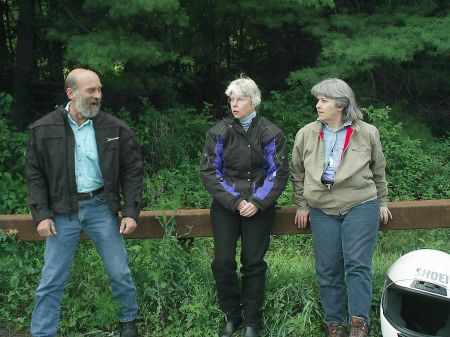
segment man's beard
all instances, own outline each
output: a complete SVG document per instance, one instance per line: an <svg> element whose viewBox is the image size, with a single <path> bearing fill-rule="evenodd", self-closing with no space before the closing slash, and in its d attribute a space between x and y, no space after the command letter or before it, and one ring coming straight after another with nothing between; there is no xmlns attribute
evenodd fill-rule
<svg viewBox="0 0 450 337"><path fill-rule="evenodd" d="M99 99L92 98L90 101L82 98L78 91L76 91L74 95L75 95L75 105L77 112L85 118L92 118L96 116L97 115L100 108L100 104L101 100ZM93 105L90 103L94 103L95 101L96 105Z"/></svg>

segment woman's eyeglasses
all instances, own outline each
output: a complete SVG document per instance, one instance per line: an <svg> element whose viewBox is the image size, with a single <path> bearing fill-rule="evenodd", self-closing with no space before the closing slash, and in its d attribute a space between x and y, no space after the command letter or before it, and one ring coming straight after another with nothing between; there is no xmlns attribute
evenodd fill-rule
<svg viewBox="0 0 450 337"><path fill-rule="evenodd" d="M228 101L231 105L232 104L235 102L238 102L236 103L240 104L244 102L249 100L247 99L249 98L240 96L235 98L228 97Z"/></svg>

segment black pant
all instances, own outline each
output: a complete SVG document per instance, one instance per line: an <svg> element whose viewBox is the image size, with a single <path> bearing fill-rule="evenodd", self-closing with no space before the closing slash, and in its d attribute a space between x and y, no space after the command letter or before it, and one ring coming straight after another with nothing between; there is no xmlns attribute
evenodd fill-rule
<svg viewBox="0 0 450 337"><path fill-rule="evenodd" d="M248 218L240 216L238 211L233 212L225 208L217 202L213 202L211 209L211 218L214 240L214 249L215 255L212 265L212 269L216 284L220 308L227 316L228 320L236 320L241 319L243 310L244 325L257 327L261 326L265 284L265 275L267 267L264 257L269 246L271 229L274 223L275 213L275 206L270 207L263 212L259 211L253 216ZM237 239L241 237L242 250L240 259L242 266L240 270L242 274L242 293L237 274L236 253Z"/></svg>

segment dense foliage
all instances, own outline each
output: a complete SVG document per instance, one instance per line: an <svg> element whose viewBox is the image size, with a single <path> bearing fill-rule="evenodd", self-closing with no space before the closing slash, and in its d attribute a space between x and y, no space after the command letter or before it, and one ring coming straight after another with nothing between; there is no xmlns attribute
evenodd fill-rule
<svg viewBox="0 0 450 337"><path fill-rule="evenodd" d="M218 330L223 318L215 299L214 285L209 265L212 258L212 242L210 238L186 242L169 234L161 240L127 240L127 246L131 265L138 288L141 308L139 325L146 337L162 337L171 336L190 337L213 336ZM146 175L144 181L144 209L207 208L211 200L200 182L197 159L201 150L205 132L213 123L207 116L208 106L204 108L204 114L196 115L191 108L158 110L143 99L138 120L134 120L126 110L116 113L131 125L142 147L146 165ZM269 266L265 316L265 336L296 337L314 337L319 335L322 328L322 313L318 299L318 289L315 279L311 236L274 236L267 258ZM449 198L449 182L450 168L446 160L450 154L448 141L434 138L426 127L411 123L408 128L392 119L393 109L368 107L364 112L367 119L379 128L388 164L388 176L391 200L408 200ZM116 315L117 304L111 301L109 283L101 265L101 261L90 242L82 242L64 295L61 330L64 337L109 336L117 327ZM33 293L39 281L44 245L40 243L15 242L14 237L0 233L0 316L9 330L18 331L27 329L33 304ZM397 258L408 251L419 248L432 248L450 252L450 230L421 231L381 233L374 261L374 294L371 336L379 337L378 307L387 268ZM0 122L4 130L0 144L0 165L4 169L0 213L26 213L26 195L22 168L26 143L26 133L12 132L8 119L1 115ZM264 102L261 111L285 131L291 148L296 130L314 118L314 100L305 92L295 91L275 92ZM292 187L290 183L278 202L283 205L291 204ZM0 104L7 115L10 110L11 98L4 94L0 99ZM169 215L160 219L168 234L175 223Z"/></svg>
<svg viewBox="0 0 450 337"><path fill-rule="evenodd" d="M33 119L65 101L62 86L64 74L74 67L84 65L101 73L105 91L105 105L117 111L125 106L134 118L140 111L141 97L145 97L156 107L165 109L187 104L201 112L205 101L211 104L210 112L216 116L223 116L225 99L223 93L226 83L243 71L258 82L266 99L271 91L298 87L309 88L313 82L326 77L337 76L349 81L357 91L363 107L371 104L395 106L401 115L411 115L431 126L435 135L446 135L449 128L448 80L450 69L447 65L450 46L448 37L450 21L448 1L438 0L381 0L377 1L319 0L244 0L232 2L221 0L193 0L127 1L113 0L53 1L45 0L23 1L0 1L0 14L4 20L0 26L0 89L15 97L13 120L16 127L23 130Z"/></svg>
<svg viewBox="0 0 450 337"><path fill-rule="evenodd" d="M11 111L12 97L4 93L0 93L0 128L3 132L0 132L0 180L1 184L0 203L0 214L19 213L27 213L26 198L26 188L23 174L24 166L24 158L26 146L26 141L27 137L26 133L17 133L12 130L9 118Z"/></svg>

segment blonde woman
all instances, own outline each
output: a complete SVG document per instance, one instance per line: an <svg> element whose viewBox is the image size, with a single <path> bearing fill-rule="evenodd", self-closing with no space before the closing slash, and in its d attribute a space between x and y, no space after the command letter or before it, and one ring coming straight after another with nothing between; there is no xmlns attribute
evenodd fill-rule
<svg viewBox="0 0 450 337"><path fill-rule="evenodd" d="M219 336L224 337L232 336L242 325L245 337L257 337L262 326L262 312L265 284L265 275L267 267L264 257L269 245L270 235L274 221L276 201L285 187L288 177L288 164L286 150L285 137L280 129L263 117L259 116L256 111L261 101L261 94L255 82L251 78L242 77L231 82L225 92L229 99L232 116L221 121L208 131L201 161L201 177L204 185L213 198L211 209L211 221L213 229L215 258L212 263L212 269L215 280L220 308L225 313L227 321L221 330ZM238 281L236 258L236 247L240 236L242 247L240 259L241 263L242 285Z"/></svg>

